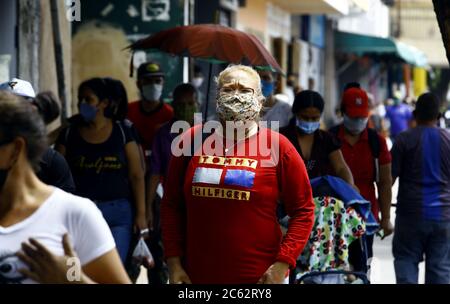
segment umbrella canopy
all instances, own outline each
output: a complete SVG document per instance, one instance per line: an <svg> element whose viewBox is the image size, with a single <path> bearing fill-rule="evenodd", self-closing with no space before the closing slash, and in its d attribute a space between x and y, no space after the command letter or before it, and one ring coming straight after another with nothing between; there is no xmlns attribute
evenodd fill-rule
<svg viewBox="0 0 450 304"><path fill-rule="evenodd" d="M212 61L235 63L239 63L268 69L282 73L282 71L278 63L259 40L253 35L231 28L214 24L196 24L198 25L180 26L159 32L146 38L131 44L128 48L133 50L142 49L153 49L162 51L173 55L204 59Z"/></svg>

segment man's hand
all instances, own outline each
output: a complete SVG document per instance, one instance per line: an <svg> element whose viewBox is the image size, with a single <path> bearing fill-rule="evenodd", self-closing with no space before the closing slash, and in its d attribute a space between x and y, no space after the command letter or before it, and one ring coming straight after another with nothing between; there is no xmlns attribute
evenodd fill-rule
<svg viewBox="0 0 450 304"><path fill-rule="evenodd" d="M266 272L263 275L258 282L258 284L283 284L286 278L287 272L289 268L289 264L282 262L275 262L274 264L270 266Z"/></svg>
<svg viewBox="0 0 450 304"><path fill-rule="evenodd" d="M383 230L383 234L384 232L382 239L390 235L394 232L394 227L391 222L390 219L391 218L383 218L381 221L380 225L380 229Z"/></svg>
<svg viewBox="0 0 450 304"><path fill-rule="evenodd" d="M182 267L177 267L175 268L169 268L169 280L170 284L192 284L192 283L189 277L185 271Z"/></svg>
<svg viewBox="0 0 450 304"><path fill-rule="evenodd" d="M172 284L192 284L192 283L189 277L183 268L178 257L168 258L167 263L169 271L169 283Z"/></svg>
<svg viewBox="0 0 450 304"><path fill-rule="evenodd" d="M35 239L30 238L28 243L22 243L22 250L16 254L30 269L19 269L19 272L31 279L37 282L47 284L58 284L69 283L67 275L68 269L67 260L70 258L76 257L69 240L68 234L64 234L62 242L64 250L64 256L57 256L51 253L48 249Z"/></svg>
<svg viewBox="0 0 450 304"><path fill-rule="evenodd" d="M137 233L141 233L141 236L145 238L148 238L149 233L146 216L142 214L137 214L134 223L134 232Z"/></svg>

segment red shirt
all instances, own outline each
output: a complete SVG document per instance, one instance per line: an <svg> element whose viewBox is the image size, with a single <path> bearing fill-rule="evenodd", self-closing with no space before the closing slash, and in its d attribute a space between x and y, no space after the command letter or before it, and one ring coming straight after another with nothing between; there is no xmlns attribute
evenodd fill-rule
<svg viewBox="0 0 450 304"><path fill-rule="evenodd" d="M360 138L352 147L344 137L345 132L343 126L341 126L338 133L338 137L342 143L341 151L342 151L344 158L352 173L356 185L359 189L362 196L371 202L371 210L378 221L379 219L379 205L376 197L374 181L375 171L374 161L368 139L368 133L367 128L362 132ZM386 165L391 163L391 155L388 150L385 138L379 135L378 136L380 147L379 166Z"/></svg>
<svg viewBox="0 0 450 304"><path fill-rule="evenodd" d="M173 110L170 105L162 102L160 104L156 109L149 113L144 112L141 107L140 101L136 101L129 104L128 109L128 119L133 123L139 134L142 140L142 145L148 157L148 153L151 149L154 137L159 127L166 122L170 121L174 115Z"/></svg>
<svg viewBox="0 0 450 304"><path fill-rule="evenodd" d="M246 145L245 153L234 153L225 157L204 155L191 157L186 174L180 177L185 159L181 157L172 157L165 186L165 191L161 207L161 217L163 241L166 257L183 256L185 270L193 283L224 284L228 283L245 284L257 283L266 270L276 261L282 261L294 266L309 237L314 220L314 204L308 176L303 162L292 144L282 135L267 129L261 129L257 134L246 139L235 146ZM258 153L254 156L249 155L249 146L257 144L265 135L269 143L272 137L279 144L278 163L269 167L263 166L261 161L271 159ZM283 239L276 213L279 198L283 202L286 212L291 218L287 235ZM184 139L198 131L198 126L185 133ZM185 204L182 199L180 185L184 182L184 189ZM204 142L204 147L211 138L220 138L217 134L213 134ZM277 148L271 148L271 153L276 153Z"/></svg>

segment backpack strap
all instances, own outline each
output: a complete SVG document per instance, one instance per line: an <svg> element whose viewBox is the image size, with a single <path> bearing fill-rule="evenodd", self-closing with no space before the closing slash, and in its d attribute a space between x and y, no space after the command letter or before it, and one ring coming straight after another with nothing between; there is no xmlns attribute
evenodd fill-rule
<svg viewBox="0 0 450 304"><path fill-rule="evenodd" d="M329 129L329 130L327 131L331 133L337 137L339 132L340 125L336 125L338 126L335 126Z"/></svg>
<svg viewBox="0 0 450 304"><path fill-rule="evenodd" d="M373 158L374 158L374 164L375 172L374 181L378 183L380 179L380 170L379 159L381 151L381 146L379 138L377 131L371 128L368 128L368 139Z"/></svg>
<svg viewBox="0 0 450 304"><path fill-rule="evenodd" d="M374 175L374 181L378 183L380 179L380 173L379 158L381 151L381 145L379 140L378 133L375 129L369 128L367 128L368 132L368 139L370 148L374 161L375 174ZM329 129L329 132L333 134L337 137L339 132L340 126L341 125L339 125Z"/></svg>
<svg viewBox="0 0 450 304"><path fill-rule="evenodd" d="M64 140L64 144L66 147L67 149L67 145L69 141L71 129L71 125L70 125L65 129Z"/></svg>
<svg viewBox="0 0 450 304"><path fill-rule="evenodd" d="M124 129L121 122L120 121L116 121L116 123L118 126L121 132L123 144L125 147L126 143L126 138L125 134Z"/></svg>

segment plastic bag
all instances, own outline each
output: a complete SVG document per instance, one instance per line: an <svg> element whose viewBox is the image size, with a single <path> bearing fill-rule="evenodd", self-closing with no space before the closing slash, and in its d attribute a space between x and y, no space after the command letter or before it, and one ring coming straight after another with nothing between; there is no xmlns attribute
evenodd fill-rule
<svg viewBox="0 0 450 304"><path fill-rule="evenodd" d="M153 268L155 264L154 261L153 257L146 243L145 242L143 237L141 237L138 242L133 252L132 259L132 263L138 266L142 265L148 269L149 269Z"/></svg>

